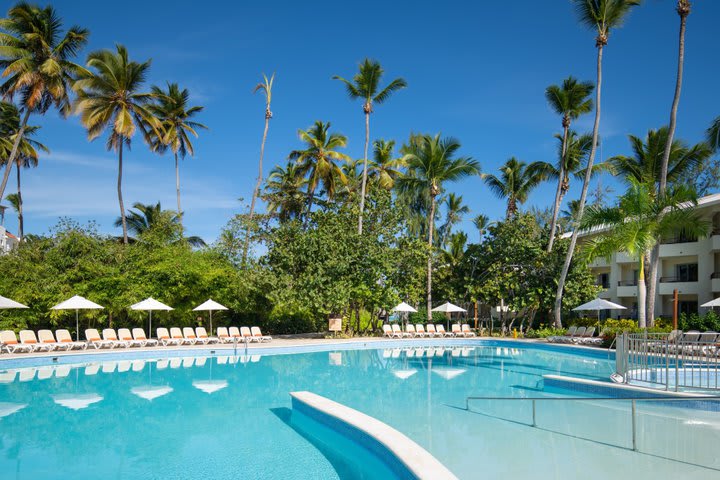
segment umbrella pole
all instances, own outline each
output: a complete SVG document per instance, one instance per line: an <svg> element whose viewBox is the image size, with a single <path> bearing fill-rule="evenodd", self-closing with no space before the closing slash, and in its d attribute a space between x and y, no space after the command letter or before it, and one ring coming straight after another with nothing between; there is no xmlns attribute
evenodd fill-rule
<svg viewBox="0 0 720 480"><path fill-rule="evenodd" d="M152 337L152 310L149 310L149 335L151 339Z"/></svg>
<svg viewBox="0 0 720 480"><path fill-rule="evenodd" d="M79 311L80 310L76 309L76 341L79 341Z"/></svg>
<svg viewBox="0 0 720 480"><path fill-rule="evenodd" d="M212 338L213 334L212 319L212 310L209 311L210 321L210 335Z"/></svg>

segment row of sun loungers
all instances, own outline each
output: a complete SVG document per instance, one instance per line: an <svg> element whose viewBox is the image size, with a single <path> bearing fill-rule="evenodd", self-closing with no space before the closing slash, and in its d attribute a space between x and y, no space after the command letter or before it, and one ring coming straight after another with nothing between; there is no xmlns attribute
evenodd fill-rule
<svg viewBox="0 0 720 480"><path fill-rule="evenodd" d="M600 344L604 340L600 337L594 337L595 327L581 327L571 326L564 335L548 337L548 341L553 343L592 344Z"/></svg>
<svg viewBox="0 0 720 480"><path fill-rule="evenodd" d="M450 332L447 332L442 324L427 324L427 329L421 324L416 325L410 324L406 325L406 330L403 331L398 324L389 325L384 323L383 328L384 337L395 338L422 338L445 337L458 337L463 338L477 336L470 328L469 324L453 324Z"/></svg>
<svg viewBox="0 0 720 480"><path fill-rule="evenodd" d="M204 327L186 327L182 329L175 327L169 329L165 328L157 328L157 339L148 338L142 328L125 329L121 327L117 332L111 328L103 329L102 335L95 329L85 329L86 342L73 341L69 331L65 329L59 329L54 333L50 330L41 330L36 334L31 330L23 330L19 332L19 339L12 330L0 331L0 352L21 353L79 350L84 350L89 346L96 349L105 348L122 348L156 346L204 345L212 343L257 342L267 342L272 340L271 336L263 335L259 327L229 327L217 327L217 337L209 337Z"/></svg>

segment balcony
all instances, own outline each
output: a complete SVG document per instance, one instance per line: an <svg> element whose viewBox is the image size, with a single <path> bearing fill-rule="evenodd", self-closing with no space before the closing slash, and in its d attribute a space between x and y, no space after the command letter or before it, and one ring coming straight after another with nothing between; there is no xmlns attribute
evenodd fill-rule
<svg viewBox="0 0 720 480"><path fill-rule="evenodd" d="M605 268L610 267L610 265L606 258L603 257L599 257L590 262L589 267L592 268Z"/></svg>
<svg viewBox="0 0 720 480"><path fill-rule="evenodd" d="M598 293L598 298L604 299L608 300L611 299L611 293L609 289L604 289Z"/></svg>
<svg viewBox="0 0 720 480"><path fill-rule="evenodd" d="M699 288L698 280L690 281L684 278L672 277L661 277L659 285L659 295L672 295L674 290L677 289L679 294L698 294Z"/></svg>
<svg viewBox="0 0 720 480"><path fill-rule="evenodd" d="M691 241L684 239L671 239L667 240L664 240L660 247L660 257L663 258L689 256L698 255L700 252L700 245L697 240Z"/></svg>
<svg viewBox="0 0 720 480"><path fill-rule="evenodd" d="M711 273L710 279L711 277L711 291L714 292L720 292L720 272L716 272L712 274Z"/></svg>
<svg viewBox="0 0 720 480"><path fill-rule="evenodd" d="M617 289L617 297L637 297L638 293L637 281L630 280L632 281L619 281Z"/></svg>
<svg viewBox="0 0 720 480"><path fill-rule="evenodd" d="M635 263L637 262L637 258L630 257L627 253L623 252L617 252L616 255L616 263L620 264L623 263Z"/></svg>
<svg viewBox="0 0 720 480"><path fill-rule="evenodd" d="M720 251L720 231L713 231L713 233L711 237L711 250L714 251Z"/></svg>

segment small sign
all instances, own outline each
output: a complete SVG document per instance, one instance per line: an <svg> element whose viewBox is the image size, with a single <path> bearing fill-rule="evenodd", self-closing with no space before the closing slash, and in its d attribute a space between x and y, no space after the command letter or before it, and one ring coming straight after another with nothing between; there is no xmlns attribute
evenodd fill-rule
<svg viewBox="0 0 720 480"><path fill-rule="evenodd" d="M330 318L329 321L328 326L328 330L332 332L341 332L342 330L342 318Z"/></svg>

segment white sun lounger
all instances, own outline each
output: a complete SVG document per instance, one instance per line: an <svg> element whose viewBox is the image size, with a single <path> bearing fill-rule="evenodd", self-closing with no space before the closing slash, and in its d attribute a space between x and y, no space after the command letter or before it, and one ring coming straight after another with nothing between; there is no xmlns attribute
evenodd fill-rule
<svg viewBox="0 0 720 480"><path fill-rule="evenodd" d="M443 335L438 333L436 329L434 324L427 324L427 330L426 330L429 337L442 337Z"/></svg>
<svg viewBox="0 0 720 480"><path fill-rule="evenodd" d="M444 326L441 324L436 324L435 327L437 334L444 337L454 337L455 335L451 332L449 332L445 331Z"/></svg>
<svg viewBox="0 0 720 480"><path fill-rule="evenodd" d="M415 328L415 324L407 324L405 333L410 337L419 337Z"/></svg>
<svg viewBox="0 0 720 480"><path fill-rule="evenodd" d="M240 328L240 333L243 339L243 341L252 342L260 342L260 339L257 338L253 336L251 331L249 327L244 326Z"/></svg>
<svg viewBox="0 0 720 480"><path fill-rule="evenodd" d="M110 328L105 328L102 332L103 340L113 342L114 346L117 346L125 348L129 348L129 343L125 341L119 340L117 334L114 329Z"/></svg>
<svg viewBox="0 0 720 480"><path fill-rule="evenodd" d="M563 336L552 336L547 339L550 342L556 343L563 342L564 339L573 336L577 330L577 326L570 326L566 332Z"/></svg>
<svg viewBox="0 0 720 480"><path fill-rule="evenodd" d="M69 349L81 349L83 350L87 348L87 343L80 341L73 341L69 331L66 329L58 329L55 333L58 343L69 345Z"/></svg>
<svg viewBox="0 0 720 480"><path fill-rule="evenodd" d="M46 329L38 330L38 338L39 342L43 344L52 346L52 350L69 350L72 346L66 343L61 343L57 342L51 330Z"/></svg>
<svg viewBox="0 0 720 480"><path fill-rule="evenodd" d="M242 341L242 336L238 328L234 326L229 328L229 335L232 341L236 339L239 341Z"/></svg>
<svg viewBox="0 0 720 480"><path fill-rule="evenodd" d="M190 345L195 343L193 339L185 338L180 328L176 327L170 327L170 337L175 340L179 342L180 345L186 345L190 344ZM193 335L194 337L194 332Z"/></svg>
<svg viewBox="0 0 720 480"><path fill-rule="evenodd" d="M199 342L199 340L196 335L194 330L190 327L183 327L182 331L183 343L194 345ZM171 331L171 336L175 336L172 333L172 328Z"/></svg>
<svg viewBox="0 0 720 480"><path fill-rule="evenodd" d="M0 332L0 351L4 350L3 349L9 353L30 352L33 350L32 346L19 343L17 337L13 331L9 330L4 331Z"/></svg>
<svg viewBox="0 0 720 480"><path fill-rule="evenodd" d="M427 332L422 324L417 324L415 327L416 332L417 336L422 337L430 337L430 334Z"/></svg>
<svg viewBox="0 0 720 480"><path fill-rule="evenodd" d="M157 346L159 342L155 339L148 339L145 333L143 328L133 328L132 331L133 338L137 341L142 342L142 346Z"/></svg>
<svg viewBox="0 0 720 480"><path fill-rule="evenodd" d="M156 329L158 339L160 343L164 346L173 345L181 345L181 335L180 339L176 338L171 338L170 334L167 328L161 327Z"/></svg>
<svg viewBox="0 0 720 480"><path fill-rule="evenodd" d="M89 346L92 346L97 349L102 348L114 348L115 344L114 342L108 341L101 339L100 335L97 329L85 329L85 336Z"/></svg>
<svg viewBox="0 0 720 480"><path fill-rule="evenodd" d="M261 342L267 342L272 341L272 337L267 335L263 335L259 327L255 326L251 327L251 332L253 336Z"/></svg>
<svg viewBox="0 0 720 480"><path fill-rule="evenodd" d="M390 328L392 327L388 324L383 324L382 329L383 327L383 336L389 338L400 337L402 336L397 334Z"/></svg>
<svg viewBox="0 0 720 480"><path fill-rule="evenodd" d="M462 324L461 331L462 335L465 337L477 337L476 333L472 331L469 324Z"/></svg>
<svg viewBox="0 0 720 480"><path fill-rule="evenodd" d="M199 342L204 344L217 343L220 341L217 337L209 337L205 328L203 327L196 327L195 330L196 336Z"/></svg>
<svg viewBox="0 0 720 480"><path fill-rule="evenodd" d="M144 341L138 340L133 338L129 329L125 328L120 328L117 333L119 340L125 342L130 347L141 347L145 345Z"/></svg>
<svg viewBox="0 0 720 480"><path fill-rule="evenodd" d="M38 351L45 351L49 352L55 349L55 344L44 344L39 342L36 336L34 331L30 330L21 330L19 333L20 341L22 344L29 345L32 349L33 352Z"/></svg>
<svg viewBox="0 0 720 480"><path fill-rule="evenodd" d="M411 334L407 332L403 332L398 324L393 324L392 327L392 331L397 337L402 338L407 338L412 336Z"/></svg>
<svg viewBox="0 0 720 480"><path fill-rule="evenodd" d="M234 341L233 340L228 332L228 331L227 327L217 327L216 331L217 333L217 337L220 343L231 343Z"/></svg>

